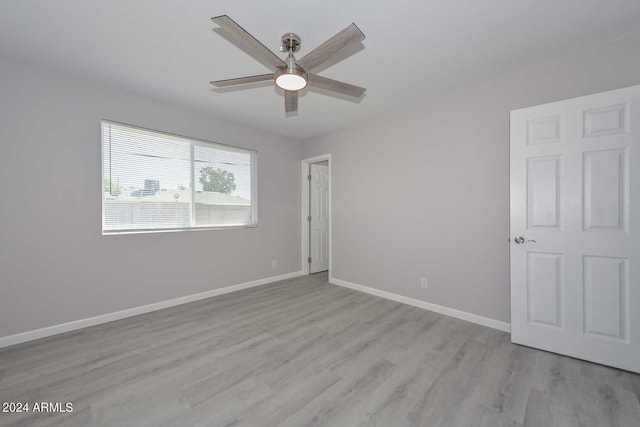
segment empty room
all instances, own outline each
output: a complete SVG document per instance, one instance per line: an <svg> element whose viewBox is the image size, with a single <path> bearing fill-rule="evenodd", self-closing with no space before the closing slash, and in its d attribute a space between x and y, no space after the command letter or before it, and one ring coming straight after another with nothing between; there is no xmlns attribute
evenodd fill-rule
<svg viewBox="0 0 640 427"><path fill-rule="evenodd" d="M90 426L621 427L640 427L640 3L636 0L435 0L290 2L175 0L0 0L0 426Z"/></svg>

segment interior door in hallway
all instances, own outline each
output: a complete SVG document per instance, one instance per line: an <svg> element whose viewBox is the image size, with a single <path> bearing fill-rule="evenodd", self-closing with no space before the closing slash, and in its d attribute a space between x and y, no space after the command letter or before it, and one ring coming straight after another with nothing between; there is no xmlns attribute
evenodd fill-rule
<svg viewBox="0 0 640 427"><path fill-rule="evenodd" d="M511 320L513 342L633 371L640 373L640 216L640 86L627 88L514 111L511 115Z"/></svg>
<svg viewBox="0 0 640 427"><path fill-rule="evenodd" d="M329 266L329 170L327 161L319 163L314 163L310 165L310 200L309 213L310 221L309 228L310 232L309 241L310 246L309 251L310 255L309 272L314 273L328 270Z"/></svg>

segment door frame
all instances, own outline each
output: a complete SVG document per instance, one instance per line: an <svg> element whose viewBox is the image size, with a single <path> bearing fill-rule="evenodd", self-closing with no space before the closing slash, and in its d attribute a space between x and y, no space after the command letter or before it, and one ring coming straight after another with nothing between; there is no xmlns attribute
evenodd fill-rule
<svg viewBox="0 0 640 427"><path fill-rule="evenodd" d="M329 277L332 277L332 205L332 168L331 153L325 154L301 160L301 268L302 274L309 275L309 263L306 261L309 256L309 223L307 219L310 214L309 209L310 195L308 178L310 164L328 161L328 209L329 213L328 236L329 243L328 247Z"/></svg>

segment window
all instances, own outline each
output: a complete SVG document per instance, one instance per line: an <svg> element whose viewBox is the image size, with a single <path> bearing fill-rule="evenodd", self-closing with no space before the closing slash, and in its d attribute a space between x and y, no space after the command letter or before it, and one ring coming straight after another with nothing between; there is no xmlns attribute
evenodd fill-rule
<svg viewBox="0 0 640 427"><path fill-rule="evenodd" d="M102 184L103 214L103 234L215 228L257 226L256 185L256 151L228 146L102 121L103 180Z"/></svg>

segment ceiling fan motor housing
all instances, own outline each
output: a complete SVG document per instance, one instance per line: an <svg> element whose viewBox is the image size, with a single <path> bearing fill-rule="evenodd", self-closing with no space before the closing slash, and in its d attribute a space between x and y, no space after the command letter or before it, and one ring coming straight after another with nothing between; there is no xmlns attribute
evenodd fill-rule
<svg viewBox="0 0 640 427"><path fill-rule="evenodd" d="M276 85L285 90L299 90L304 88L307 86L308 78L306 71L301 67L297 63L294 56L294 52L298 51L300 47L300 37L293 33L288 33L282 36L282 43L279 50L288 52L288 56L285 61L286 66L277 67L277 69L274 74L274 80Z"/></svg>

